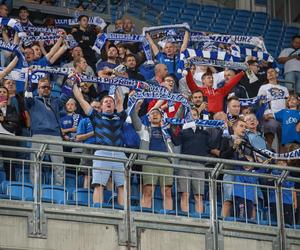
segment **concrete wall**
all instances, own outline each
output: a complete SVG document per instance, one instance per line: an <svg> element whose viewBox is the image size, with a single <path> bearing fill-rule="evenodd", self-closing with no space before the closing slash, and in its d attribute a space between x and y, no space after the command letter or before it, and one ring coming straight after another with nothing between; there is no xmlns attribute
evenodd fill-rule
<svg viewBox="0 0 300 250"><path fill-rule="evenodd" d="M253 250L272 250L272 242L257 240L245 239L230 237L224 237L224 250L238 250L242 249Z"/></svg>
<svg viewBox="0 0 300 250"><path fill-rule="evenodd" d="M175 232L166 231L158 230L147 230L142 231L140 240L139 249L144 250L157 250L161 249L168 250L184 250L182 249L191 250L206 250L205 245L205 235L189 233Z"/></svg>
<svg viewBox="0 0 300 250"><path fill-rule="evenodd" d="M93 250L100 249L115 250L119 249L118 242L118 237L116 227L109 225L105 225L70 221L48 220L48 234L46 239L32 238L28 237L27 224L27 217L5 216L0 216L0 249L49 250Z"/></svg>

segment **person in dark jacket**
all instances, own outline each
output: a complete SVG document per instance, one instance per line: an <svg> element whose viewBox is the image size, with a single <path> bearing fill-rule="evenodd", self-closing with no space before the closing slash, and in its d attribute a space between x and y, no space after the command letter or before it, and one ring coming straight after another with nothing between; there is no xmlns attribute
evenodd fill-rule
<svg viewBox="0 0 300 250"><path fill-rule="evenodd" d="M60 98L51 97L51 85L49 80L47 77L39 78L38 85L38 92L39 96L34 97L31 91L29 90L25 92L25 102L31 118L31 129L32 137L38 139L46 139L58 141L62 141L60 124L59 121L59 113L64 105ZM50 157L53 164L54 182L53 180L54 185L62 186L64 182L64 169L62 165L63 161L63 157L59 156L51 155ZM49 149L61 152L64 150L61 145L49 144ZM34 178L34 167L32 164L30 167L30 178L33 184ZM32 143L32 148L40 149L42 143ZM32 153L31 158L35 157Z"/></svg>
<svg viewBox="0 0 300 250"><path fill-rule="evenodd" d="M236 160L241 160L244 156L246 150L243 145L243 140L246 128L246 124L240 117L233 123L233 135L229 137L223 137L221 142L220 153L220 158ZM224 183L223 184L223 190L224 188L223 195L224 195L223 200L224 200L222 210L223 217L228 217L231 213L233 194L233 184L227 182L235 181L234 175L224 174L223 179ZM251 152L247 152L247 155L251 155Z"/></svg>
<svg viewBox="0 0 300 250"><path fill-rule="evenodd" d="M78 17L79 27L79 29L73 33L72 34L74 38L78 43L81 48L82 48L84 56L87 60L89 66L90 65L93 69L95 72L95 68L96 60L95 53L92 49L92 47L96 39L96 34L93 29L89 26L88 21L89 21L89 17L85 15L82 15Z"/></svg>
<svg viewBox="0 0 300 250"><path fill-rule="evenodd" d="M3 86L0 86L0 134L15 135L16 132L18 128L19 120L18 115L14 107L9 105L8 104L8 100L9 96L8 89ZM0 164L0 169L5 169L7 179L15 180L14 179L14 171L12 171L12 167L11 167L9 162L3 162L1 159ZM0 151L0 157L16 158L15 157L15 153L14 152L6 151ZM7 140L0 139L0 145L15 146L16 146L16 142Z"/></svg>
<svg viewBox="0 0 300 250"><path fill-rule="evenodd" d="M181 153L184 154L199 156L209 156L210 150L211 150L210 143L210 135L207 130L202 127L196 126L194 121L184 124L181 130L178 135L174 134L172 138L175 146L181 145ZM195 170L179 169L178 174L180 176L198 178L196 179L178 178L178 192L181 193L181 209L184 213L189 211L189 197L191 188L194 195L195 203L195 211L203 214L203 204L204 186L205 172L200 170ZM186 166L190 166L202 168L205 167L205 162L189 161L181 160L181 164ZM196 108L192 108L192 116L195 120L199 118L199 114Z"/></svg>

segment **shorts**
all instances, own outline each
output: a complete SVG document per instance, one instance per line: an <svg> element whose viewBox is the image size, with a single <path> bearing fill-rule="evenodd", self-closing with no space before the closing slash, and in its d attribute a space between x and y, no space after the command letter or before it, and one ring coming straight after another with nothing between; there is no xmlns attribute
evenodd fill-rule
<svg viewBox="0 0 300 250"><path fill-rule="evenodd" d="M203 171L191 170L183 169L179 169L178 171L178 175L181 176L197 178L197 181L196 179L182 178L179 177L177 180L178 185L178 189L177 187L178 192L183 192L190 193L191 188L194 195L196 194L199 195L203 195L204 193L204 187L205 181L204 183L205 176L205 172ZM190 166L195 166L204 167L204 164L196 162L188 161L183 161L183 160L179 162L181 165Z"/></svg>
<svg viewBox="0 0 300 250"><path fill-rule="evenodd" d="M235 178L233 175L225 174L224 173L223 179L224 183L223 181L223 201L232 201L233 199L233 184L227 183L225 182L232 182L236 179Z"/></svg>
<svg viewBox="0 0 300 250"><path fill-rule="evenodd" d="M164 175L173 175L174 171L173 168L162 167L160 166L143 165L142 170L143 173L152 173L155 175L143 175L143 185L157 185L158 181L159 181L160 186L172 186L173 184L173 177L167 177ZM169 159L158 157L148 157L147 161L150 161L162 163L170 163ZM158 176L154 174L160 174L165 176Z"/></svg>
<svg viewBox="0 0 300 250"><path fill-rule="evenodd" d="M117 187L125 185L124 184L124 163L110 161L100 160L93 160L93 170L92 174L93 178L92 183L93 185L97 184L101 185L106 186L110 176L112 173L112 181ZM123 152L118 152L103 150L98 150L93 154L96 156L110 157L113 158L126 159L125 153ZM101 170L101 168L105 169L106 170Z"/></svg>

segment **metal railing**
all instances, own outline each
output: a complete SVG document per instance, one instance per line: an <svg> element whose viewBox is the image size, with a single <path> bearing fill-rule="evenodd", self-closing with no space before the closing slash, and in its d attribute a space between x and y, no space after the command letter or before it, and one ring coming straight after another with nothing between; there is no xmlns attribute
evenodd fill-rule
<svg viewBox="0 0 300 250"><path fill-rule="evenodd" d="M296 167L274 165L249 162L242 162L243 166L268 170L264 173L249 171L241 171L224 168L224 166L240 166L241 162L231 160L149 151L58 141L53 141L42 139L1 135L0 140L5 141L35 143L40 143L41 147L37 149L26 147L0 145L0 163L6 165L6 180L1 183L2 199L20 200L35 204L36 235L40 232L42 227L40 218L44 207L48 204L54 204L91 207L91 209L100 209L104 211L108 209L118 210L124 213L124 222L129 232L132 225L131 217L136 213L142 212L156 214L160 216L177 216L198 219L205 219L210 221L214 245L214 249L218 249L218 222L223 221L229 221L277 227L281 233L281 245L283 250L285 245L284 231L288 228L298 229L294 203L290 196L295 197L296 193L300 195L300 190L285 187L285 182L300 182L300 178L290 177L289 172L299 173L300 169ZM93 186L82 187L82 175L80 171L87 169L86 176L90 179L92 171L99 168L80 164L52 163L47 160L47 155L64 157L78 160L82 159L99 160L123 164L125 169L112 171L111 187L104 189L103 202L92 202L98 199L93 192ZM80 153L66 152L48 149L48 145L58 145L74 148L86 148L94 150L104 150L116 152L123 152L128 156L124 158L119 158L99 156ZM114 173L121 173L124 178L124 203L118 204L118 194L115 185ZM263 184L256 183L241 183L225 180L221 180L220 176L224 174L263 180ZM231 211L226 217L223 213L225 199L224 184L232 188ZM161 169L171 169L170 173L160 173L137 171L133 165L157 167ZM63 167L64 181L62 186L54 186L54 171L57 166ZM154 191L150 193L151 205L147 207L141 206L145 200L144 178L150 179L148 187ZM177 174L179 170L186 170L206 173L201 177L189 177ZM143 155L173 160L168 162L149 161L140 159L139 155ZM187 209L182 212L182 186L188 193ZM158 178L164 183L171 178L173 184L161 185L159 189L154 181ZM23 157L6 157L4 152L12 152ZM30 182L29 172L30 166L34 172L34 181ZM187 181L194 181L194 194L190 190L190 185ZM271 170L281 170L281 175L272 175ZM194 161L194 163L189 165L180 161ZM204 162L209 165L197 165L195 162ZM112 169L103 167L98 169L110 171ZM183 179L183 184L179 190L178 185ZM199 193L202 198L202 204L198 199ZM167 203L167 198L171 197L171 202ZM171 209L165 209L171 203ZM264 182L271 181L271 185Z"/></svg>

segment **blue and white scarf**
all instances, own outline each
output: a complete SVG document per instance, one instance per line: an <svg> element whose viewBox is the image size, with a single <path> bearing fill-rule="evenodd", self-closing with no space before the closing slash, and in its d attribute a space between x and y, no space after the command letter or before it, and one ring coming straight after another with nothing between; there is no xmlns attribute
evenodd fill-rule
<svg viewBox="0 0 300 250"><path fill-rule="evenodd" d="M15 69L11 71L8 75L3 78L6 79L17 81L21 81L25 82L27 78L27 72L28 68L23 68L21 69ZM4 67L0 67L0 71L2 71L6 68Z"/></svg>
<svg viewBox="0 0 300 250"><path fill-rule="evenodd" d="M148 32L152 37L153 35L157 36L157 34L163 34L168 37L171 36L175 36L182 30L190 30L190 26L186 23L182 23L184 24L167 25L157 26L148 27L144 27L142 33L144 37Z"/></svg>
<svg viewBox="0 0 300 250"><path fill-rule="evenodd" d="M225 124L224 121L220 120L204 120L199 119L195 120L192 121L194 121L196 126L220 128L224 128ZM190 122L185 119L171 118L164 118L164 122L169 124L176 125L185 125L183 124Z"/></svg>
<svg viewBox="0 0 300 250"><path fill-rule="evenodd" d="M279 160L283 160L300 159L300 149L296 149L296 150L290 152L278 154L268 150L258 150L261 154L265 156L265 155L268 156L273 159Z"/></svg>
<svg viewBox="0 0 300 250"><path fill-rule="evenodd" d="M146 58L148 62L149 63L153 62L152 57L151 49L149 44L146 38L143 36L135 34L130 34L110 33L103 33L100 35L98 35L96 39L92 49L96 51L96 53L101 54L101 50L105 44L107 40L112 41L116 41L124 43L129 42L133 42L142 43L143 45L143 49L145 53Z"/></svg>
<svg viewBox="0 0 300 250"><path fill-rule="evenodd" d="M21 52L20 47L18 44L9 43L3 42L5 41L0 40L0 49L9 51L15 53L19 59L22 63L24 67L28 66L28 63L27 63L23 53Z"/></svg>
<svg viewBox="0 0 300 250"><path fill-rule="evenodd" d="M107 26L106 22L100 17L97 16L93 17L89 17L88 24L93 25L94 25L101 28L102 30ZM77 18L75 19L55 19L55 24L59 26L71 26L78 25L79 23Z"/></svg>
<svg viewBox="0 0 300 250"><path fill-rule="evenodd" d="M23 37L26 36L26 31L25 33L21 24L18 20L12 18L0 17L0 25L4 26L8 26L15 30L18 34L19 37Z"/></svg>
<svg viewBox="0 0 300 250"><path fill-rule="evenodd" d="M38 36L33 35L29 35L23 38L22 41L26 47L30 45L34 42L39 41L54 41L58 40L61 36L58 34L51 34L49 35L36 35ZM77 42L71 34L64 36L64 38L67 42L67 48L70 49L74 48L74 47L78 46L78 44Z"/></svg>

